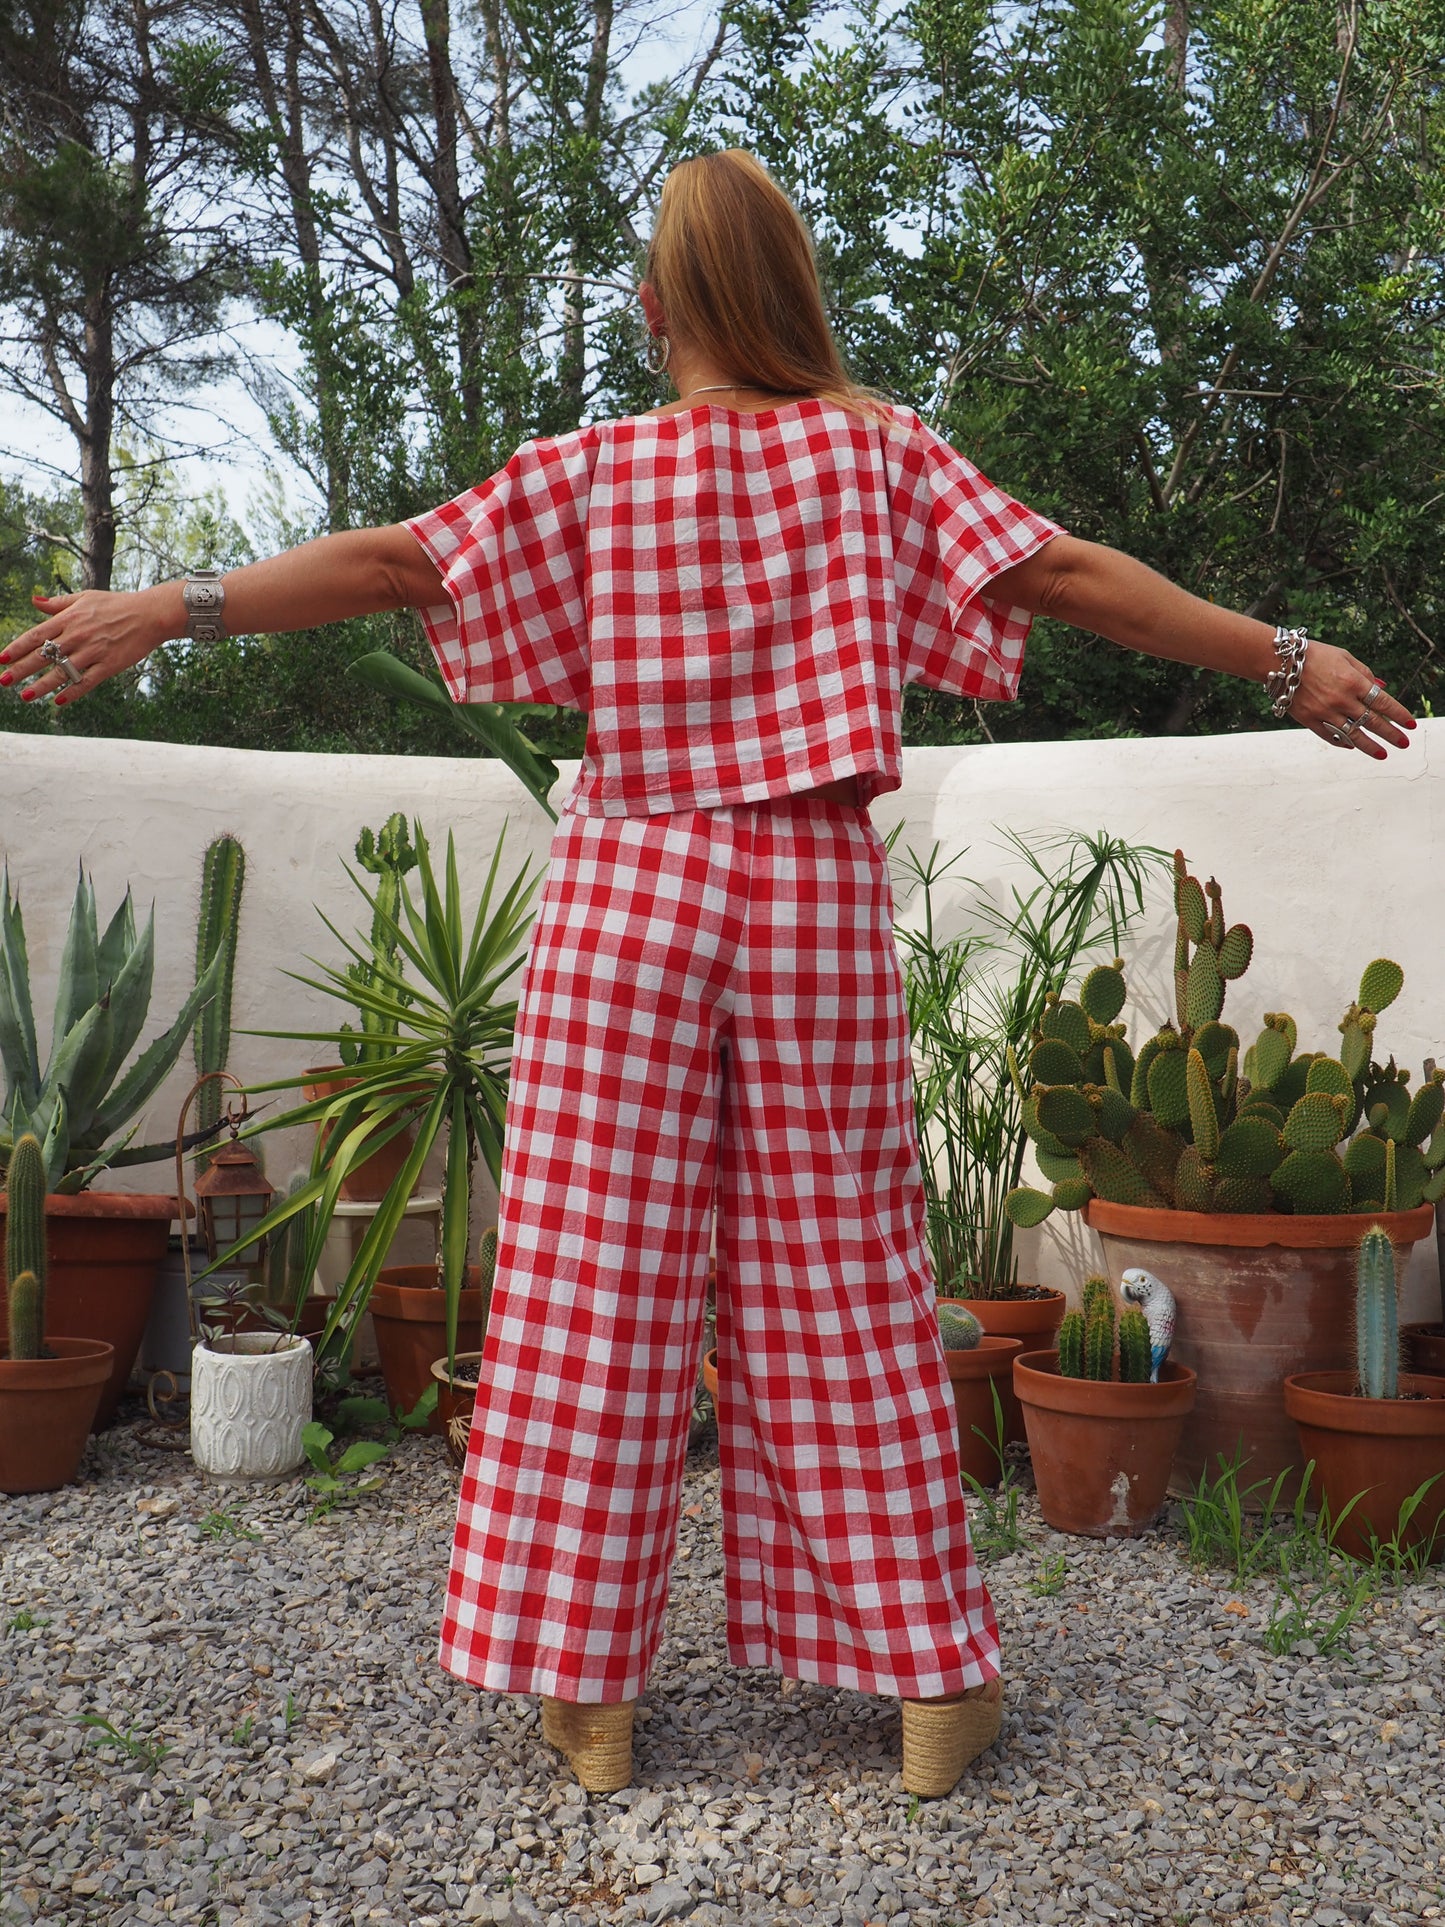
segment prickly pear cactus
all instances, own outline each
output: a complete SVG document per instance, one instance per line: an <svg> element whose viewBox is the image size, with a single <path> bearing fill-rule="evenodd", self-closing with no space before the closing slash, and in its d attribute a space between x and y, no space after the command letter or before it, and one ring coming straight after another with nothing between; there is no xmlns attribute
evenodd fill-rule
<svg viewBox="0 0 1445 1927"><path fill-rule="evenodd" d="M1009 1217L1021 1229L1040 1225L1056 1210L1080 1209L1092 1197L1119 1204L1214 1214L1383 1212L1409 1209L1445 1198L1445 1069L1433 1071L1413 1094L1407 1072L1374 1057L1378 1015L1400 994L1404 972L1388 958L1371 961L1340 1024L1338 1053L1300 1052L1297 1022L1287 1013L1267 1013L1259 1036L1246 1048L1222 1015L1228 988L1250 966L1254 938L1245 924L1227 925L1217 883L1200 884L1175 853L1175 1021L1145 1040L1135 1057L1126 1040L1122 962L1089 972L1075 1001L1056 999L1029 1048L1010 1054L1009 1066L1021 1100L1023 1121L1048 1188L1018 1186L1005 1201Z"/></svg>

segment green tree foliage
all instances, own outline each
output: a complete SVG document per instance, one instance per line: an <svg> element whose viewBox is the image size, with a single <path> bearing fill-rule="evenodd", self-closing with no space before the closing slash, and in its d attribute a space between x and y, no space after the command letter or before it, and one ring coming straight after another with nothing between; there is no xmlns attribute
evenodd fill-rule
<svg viewBox="0 0 1445 1927"><path fill-rule="evenodd" d="M859 377L916 407L1001 484L1080 535L1122 547L1204 596L1344 642L1409 698L1440 699L1445 572L1435 534L1445 493L1440 323L1445 297L1445 13L1404 0L908 0L886 15L862 0L731 0L677 76L630 96L621 79L624 53L648 19L603 0L398 0L397 6L222 0L203 15L166 15L190 103L186 126L246 213L246 286L259 311L291 332L300 365L259 389L280 446L312 475L330 527L390 520L457 492L496 468L522 438L653 405L663 392L642 370L633 285L652 206L668 164L698 147L737 143L755 148L800 201L817 235L835 324ZM179 648L132 688L25 725L156 734L201 730L270 746L436 748L423 720L392 712L343 674L348 660L381 642L420 662L414 624L354 624L328 638L234 644L211 660ZM916 743L1267 727L1261 691L1134 656L1045 620L1035 627L1018 705L981 708L911 689L904 738ZM581 725L527 722L540 748L575 754ZM94 0L66 0L79 20L110 18Z"/></svg>

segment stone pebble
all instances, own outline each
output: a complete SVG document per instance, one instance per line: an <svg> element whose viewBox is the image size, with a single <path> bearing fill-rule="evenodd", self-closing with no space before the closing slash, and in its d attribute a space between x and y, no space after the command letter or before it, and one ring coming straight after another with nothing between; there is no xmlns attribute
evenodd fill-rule
<svg viewBox="0 0 1445 1927"><path fill-rule="evenodd" d="M262 1487L216 1485L124 1423L90 1444L80 1484L61 1493L0 1501L0 1921L7 1927L276 1924L352 1927L692 1922L912 1927L1102 1921L1389 1924L1445 1919L1445 1588L1437 1575L1381 1596L1338 1652L1272 1656L1264 1642L1273 1589L1191 1570L1177 1528L1124 1544L1055 1536L1024 1497L1021 1548L987 1565L1005 1643L1007 1706L1002 1742L946 1800L916 1803L899 1786L895 1704L731 1668L726 1661L716 1452L705 1437L691 1454L664 1647L637 1726L637 1784L608 1799L589 1799L541 1740L535 1701L473 1692L441 1672L434 1656L456 1486L440 1441L408 1439L377 1469L382 1489L319 1520L300 1479Z"/></svg>

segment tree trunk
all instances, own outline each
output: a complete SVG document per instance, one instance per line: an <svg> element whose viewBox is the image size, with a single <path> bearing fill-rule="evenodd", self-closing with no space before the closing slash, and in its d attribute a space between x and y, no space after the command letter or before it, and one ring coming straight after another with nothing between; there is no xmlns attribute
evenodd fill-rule
<svg viewBox="0 0 1445 1927"><path fill-rule="evenodd" d="M1164 48L1172 82L1178 92L1183 93L1186 85L1189 30L1188 0L1167 0L1164 24Z"/></svg>
<svg viewBox="0 0 1445 1927"><path fill-rule="evenodd" d="M580 208L574 197L574 224L565 279L563 314L563 349L558 379L572 419L580 423L584 405L587 298L585 277L592 262L587 223L580 216ZM592 42L578 132L587 149L595 154L600 138L614 14L613 0L594 0Z"/></svg>
<svg viewBox="0 0 1445 1927"><path fill-rule="evenodd" d="M480 347L474 265L466 228L466 212L461 190L458 154L457 85L451 59L451 24L449 0L419 0L425 36L436 145L431 184L436 210L439 248L456 319L460 400L465 428L474 432L481 420Z"/></svg>
<svg viewBox="0 0 1445 1927"><path fill-rule="evenodd" d="M78 438L80 451L80 489L83 513L83 587L109 589L112 581L116 544L116 521L112 461L114 418L115 372L113 321L104 289L94 292L87 306L84 329L84 369L85 397L83 429Z"/></svg>

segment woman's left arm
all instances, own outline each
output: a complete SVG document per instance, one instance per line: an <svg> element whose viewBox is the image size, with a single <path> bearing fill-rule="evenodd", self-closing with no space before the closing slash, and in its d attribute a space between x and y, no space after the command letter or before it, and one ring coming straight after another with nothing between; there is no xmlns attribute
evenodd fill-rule
<svg viewBox="0 0 1445 1927"><path fill-rule="evenodd" d="M1272 626L1198 598L1126 554L1064 534L1054 538L1030 558L991 580L986 591L989 601L1021 607L1095 633L1123 647L1263 683L1278 666ZM1415 722L1406 709L1385 693L1379 678L1347 651L1320 641L1311 641L1290 716L1336 747L1357 748L1377 759L1385 758L1384 744L1403 749Z"/></svg>

